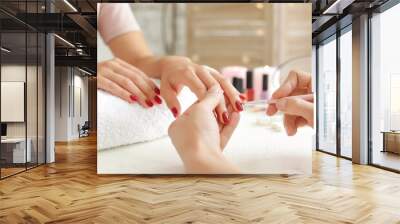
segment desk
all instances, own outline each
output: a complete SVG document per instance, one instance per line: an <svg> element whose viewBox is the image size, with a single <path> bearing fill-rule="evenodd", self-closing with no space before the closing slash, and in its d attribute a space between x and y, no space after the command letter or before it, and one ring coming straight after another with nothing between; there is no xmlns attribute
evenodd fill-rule
<svg viewBox="0 0 400 224"><path fill-rule="evenodd" d="M6 163L21 163L30 162L31 160L31 145L32 143L30 138L26 138L28 143L26 149L26 153L25 150L25 138L4 138L6 139L1 139L1 153L2 159L5 159Z"/></svg>
<svg viewBox="0 0 400 224"><path fill-rule="evenodd" d="M400 154L400 131L384 131L380 132L383 134L383 148L382 152L390 152L398 154Z"/></svg>

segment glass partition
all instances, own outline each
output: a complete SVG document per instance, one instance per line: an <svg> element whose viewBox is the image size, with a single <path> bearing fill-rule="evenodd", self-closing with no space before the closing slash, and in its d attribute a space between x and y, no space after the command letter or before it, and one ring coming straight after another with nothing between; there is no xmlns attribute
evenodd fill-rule
<svg viewBox="0 0 400 224"><path fill-rule="evenodd" d="M45 163L45 71L44 67L45 63L45 35L34 28L27 25L12 16L14 15L0 12L0 45L1 49L0 66L1 95L0 100L1 141L0 148L0 177L1 179L39 165ZM33 1L29 2L27 7L26 1L12 2L5 2L1 1L0 6L9 9L15 9L15 13L19 16L25 16L24 12L35 13L43 11L39 4L43 5L43 1Z"/></svg>
<svg viewBox="0 0 400 224"><path fill-rule="evenodd" d="M14 32L4 33L1 34L1 44L2 48L8 51L2 50L1 63L1 122L2 128L1 151L2 171L1 169L2 178L26 170L26 162L30 162L31 150L26 151L27 140L26 109L26 76L27 72L26 59L26 32Z"/></svg>

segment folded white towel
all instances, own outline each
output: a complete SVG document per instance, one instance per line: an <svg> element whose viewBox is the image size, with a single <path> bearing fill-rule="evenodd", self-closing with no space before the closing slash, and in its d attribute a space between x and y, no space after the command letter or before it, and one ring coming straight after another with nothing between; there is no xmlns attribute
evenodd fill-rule
<svg viewBox="0 0 400 224"><path fill-rule="evenodd" d="M97 146L98 150L147 141L162 137L167 135L167 131L169 126L174 119L173 115L164 102L160 105L155 104L152 108L146 109L136 103L132 104L101 90L97 90L97 99L98 109ZM188 88L183 88L178 97L183 111L184 111L197 100L195 96Z"/></svg>

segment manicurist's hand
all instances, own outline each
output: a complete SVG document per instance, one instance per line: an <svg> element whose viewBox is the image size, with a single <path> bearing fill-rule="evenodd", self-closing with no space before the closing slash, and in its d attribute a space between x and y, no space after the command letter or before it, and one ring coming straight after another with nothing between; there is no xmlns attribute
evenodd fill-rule
<svg viewBox="0 0 400 224"><path fill-rule="evenodd" d="M116 58L114 59L102 62L97 64L98 78L98 88L106 91L130 103L134 103L136 102L146 108L152 107L155 104L161 104L162 102L159 89L151 79L140 70L132 65L120 59Z"/></svg>
<svg viewBox="0 0 400 224"><path fill-rule="evenodd" d="M314 125L314 98L312 92L312 88L311 83L312 79L310 74L298 71L291 71L287 78L284 82L272 95L271 99L267 108L267 115L272 116L278 111L284 112L284 124L287 134L291 136L292 135L296 134L298 128L307 125L313 127Z"/></svg>
<svg viewBox="0 0 400 224"><path fill-rule="evenodd" d="M227 124L230 119L226 104L229 105L237 112L242 111L243 109L239 92L217 71L209 67L200 65L193 62L188 57L174 56L168 56L158 57L153 54L147 45L142 32L136 31L118 36L109 41L108 45L115 56L124 60L140 69L149 77L161 80L160 90L163 98L174 116L178 117L181 112L181 107L177 97L183 86L187 86L201 100L205 95L208 89L217 84L224 90L225 97L220 98L218 105L215 109L220 123Z"/></svg>
<svg viewBox="0 0 400 224"><path fill-rule="evenodd" d="M222 152L238 123L240 117L238 112L230 110L230 120L228 124L224 125L219 125L213 112L220 102L223 97L223 92L218 85L214 85L207 91L202 99L193 105L173 122L169 128L169 135L183 162L188 173L238 173L240 170L224 157Z"/></svg>
<svg viewBox="0 0 400 224"><path fill-rule="evenodd" d="M162 95L175 117L179 115L181 111L180 103L176 97L183 86L187 86L191 91L195 93L198 98L201 99L205 96L208 89L215 85L219 85L224 92L226 97L220 97L215 110L218 116L218 120L222 123L225 124L229 123L230 118L226 105L230 105L234 110L238 112L243 110L242 103L239 92L217 71L207 66L204 66L194 63L189 59L185 57L175 56L167 56L159 59L158 63L160 67L160 75L161 83L160 87ZM226 99L229 102L225 102Z"/></svg>

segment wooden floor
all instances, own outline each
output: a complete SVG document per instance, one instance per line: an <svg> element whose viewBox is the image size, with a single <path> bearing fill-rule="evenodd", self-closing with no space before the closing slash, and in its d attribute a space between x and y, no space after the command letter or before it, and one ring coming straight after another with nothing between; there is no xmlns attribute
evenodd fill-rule
<svg viewBox="0 0 400 224"><path fill-rule="evenodd" d="M394 223L400 223L400 175L372 167L353 165L347 160L340 159L321 153L314 153L313 176L270 176L266 175L242 176L100 176L96 175L96 142L94 136L80 141L67 144L58 144L56 152L57 163L40 167L0 181L0 223L185 223Z"/></svg>

